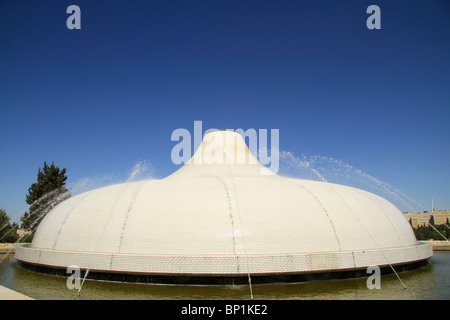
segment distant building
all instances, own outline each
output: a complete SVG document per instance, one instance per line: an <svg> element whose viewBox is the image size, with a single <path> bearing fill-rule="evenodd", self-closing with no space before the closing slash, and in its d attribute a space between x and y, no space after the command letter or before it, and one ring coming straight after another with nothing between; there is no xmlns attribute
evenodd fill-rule
<svg viewBox="0 0 450 320"><path fill-rule="evenodd" d="M411 224L413 228L417 228L419 226L428 226L428 222L430 221L431 216L433 216L435 226L436 225L441 225L447 223L450 219L450 210L436 210L431 213L432 212L416 213L404 213L404 216L408 219L406 220L411 221Z"/></svg>
<svg viewBox="0 0 450 320"><path fill-rule="evenodd" d="M15 231L17 232L16 233L19 237L23 237L23 236L31 234L31 231L23 230L25 229L19 229Z"/></svg>

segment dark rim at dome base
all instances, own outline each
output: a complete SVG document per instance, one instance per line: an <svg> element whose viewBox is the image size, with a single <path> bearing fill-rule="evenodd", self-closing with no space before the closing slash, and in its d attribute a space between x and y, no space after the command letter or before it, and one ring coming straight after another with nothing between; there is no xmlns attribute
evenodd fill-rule
<svg viewBox="0 0 450 320"><path fill-rule="evenodd" d="M142 274L118 273L95 271L90 270L86 279L91 280L113 282L133 283L156 284L200 285L245 285L249 283L248 275L232 276L222 275L203 276L205 275L164 275ZM252 284L289 283L305 282L321 280L344 279L364 277L368 277L372 274L367 272L366 268L337 271L292 273L286 274L254 275L250 274ZM57 276L68 277L72 274L67 273L65 269L27 263L19 261L20 266L24 269L39 273ZM400 272L414 269L422 267L428 264L428 259L424 259L407 263L399 264L393 266L396 272ZM394 273L390 265L380 267L381 274L385 274ZM85 270L81 270L81 277L83 278L85 274Z"/></svg>

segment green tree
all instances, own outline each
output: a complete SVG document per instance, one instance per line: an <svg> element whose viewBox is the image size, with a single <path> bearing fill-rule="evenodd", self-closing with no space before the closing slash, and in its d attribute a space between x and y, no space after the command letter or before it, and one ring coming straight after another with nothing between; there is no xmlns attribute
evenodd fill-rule
<svg viewBox="0 0 450 320"><path fill-rule="evenodd" d="M17 241L18 237L17 233L16 232L18 225L15 223L11 224L10 219L7 215L5 210L4 209L0 209L0 242L5 243L13 243Z"/></svg>
<svg viewBox="0 0 450 320"><path fill-rule="evenodd" d="M29 212L26 212L21 218L22 223L21 228L33 232L28 240L31 239L34 232L40 222L50 210L58 204L71 196L70 191L66 189L65 182L67 179L66 172L66 168L61 169L52 163L50 166L44 161L44 167L38 169L37 181L31 185L26 196L26 202L30 205Z"/></svg>
<svg viewBox="0 0 450 320"><path fill-rule="evenodd" d="M450 230L446 228L444 224L435 226L433 228L430 223L428 226L421 225L416 228L413 229L417 240L427 240L431 239L438 240L445 240L444 236L447 240L450 234L449 232ZM439 232L436 231L437 228Z"/></svg>

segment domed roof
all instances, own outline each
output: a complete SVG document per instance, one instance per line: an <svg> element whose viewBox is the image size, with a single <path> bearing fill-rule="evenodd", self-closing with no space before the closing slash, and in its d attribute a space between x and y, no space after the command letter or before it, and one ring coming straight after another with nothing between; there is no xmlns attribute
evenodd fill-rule
<svg viewBox="0 0 450 320"><path fill-rule="evenodd" d="M241 134L231 131L214 131L206 134L201 145L189 162L167 178L119 184L90 191L68 199L49 212L40 224L30 247L19 251L18 258L34 263L63 266L71 264L83 264L89 268L113 271L196 274L223 274L296 272L358 267L377 264L401 263L430 256L430 246L420 247L407 220L395 206L377 195L355 188L329 183L288 178L273 173L256 160L248 149ZM39 251L39 257L31 258L33 249Z"/></svg>

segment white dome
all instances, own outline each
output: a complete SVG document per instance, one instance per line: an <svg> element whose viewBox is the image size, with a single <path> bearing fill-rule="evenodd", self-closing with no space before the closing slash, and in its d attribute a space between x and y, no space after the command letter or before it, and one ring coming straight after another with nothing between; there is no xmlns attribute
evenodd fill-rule
<svg viewBox="0 0 450 320"><path fill-rule="evenodd" d="M18 248L16 255L19 260L34 264L61 267L76 265L93 270L155 274L213 275L272 274L351 269L377 265L399 264L426 259L432 255L432 246L418 243L408 221L394 205L377 195L351 187L328 183L287 178L272 173L255 159L247 148L241 135L231 131L216 131L206 134L201 146L189 162L169 177L159 180L150 180L114 185L90 191L68 199L49 212L40 224L30 247Z"/></svg>

